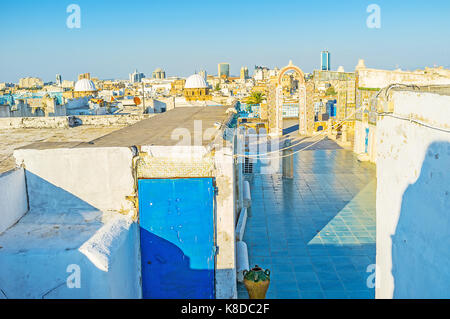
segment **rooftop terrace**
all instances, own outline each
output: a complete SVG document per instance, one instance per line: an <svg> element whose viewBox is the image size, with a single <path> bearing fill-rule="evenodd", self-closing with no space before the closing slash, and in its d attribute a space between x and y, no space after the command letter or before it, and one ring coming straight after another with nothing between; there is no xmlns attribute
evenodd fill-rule
<svg viewBox="0 0 450 319"><path fill-rule="evenodd" d="M29 129L22 128L16 129L6 129L0 130L0 173L2 173L12 169L15 167L15 160L13 156L13 151L18 148L37 142L79 142L87 142L120 129L120 127L102 127L80 126L73 128L51 128Z"/></svg>
<svg viewBox="0 0 450 319"><path fill-rule="evenodd" d="M180 142L176 133L173 139L172 136L177 129L187 129L193 138L194 134L196 121L202 121L197 124L199 130L202 129L202 145L205 146L209 144L213 137L209 138L204 136L206 131L215 127L215 123L223 123L230 117L225 111L229 108L225 106L211 106L207 107L186 107L176 108L164 113L158 115L158 116L143 120L135 124L94 140L89 144L95 147L126 147L134 145L150 145L173 146Z"/></svg>

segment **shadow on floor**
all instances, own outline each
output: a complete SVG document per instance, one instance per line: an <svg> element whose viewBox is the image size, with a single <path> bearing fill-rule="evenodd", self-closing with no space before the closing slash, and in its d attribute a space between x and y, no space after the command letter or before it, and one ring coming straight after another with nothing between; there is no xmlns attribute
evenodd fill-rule
<svg viewBox="0 0 450 319"><path fill-rule="evenodd" d="M267 298L362 298L369 299L374 298L374 290L372 284L375 255L375 194L376 190L375 167L358 161L352 152L327 145L326 141L308 151L300 152L294 156L294 179L283 179L279 173L269 174L254 174L251 181L252 201L251 216L248 220L244 241L248 244L250 266L257 264L272 271L272 281ZM239 297L246 297L246 291L239 285Z"/></svg>

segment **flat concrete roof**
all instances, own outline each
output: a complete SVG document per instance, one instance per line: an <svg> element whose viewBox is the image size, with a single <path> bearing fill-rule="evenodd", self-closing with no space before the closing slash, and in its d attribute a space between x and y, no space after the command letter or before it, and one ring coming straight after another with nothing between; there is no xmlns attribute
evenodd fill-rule
<svg viewBox="0 0 450 319"><path fill-rule="evenodd" d="M103 127L80 126L72 128L32 128L4 129L0 129L0 173L8 171L15 167L15 160L13 156L14 150L24 147L31 148L55 148L63 146L66 147L74 147L83 142L88 142L99 137L120 129L119 127Z"/></svg>
<svg viewBox="0 0 450 319"><path fill-rule="evenodd" d="M233 114L226 114L227 106L202 106L198 107L184 107L176 108L147 119L142 120L134 124L124 128L118 129L111 129L104 134L100 134L90 139L85 138L81 139L74 138L70 139L56 139L40 141L38 139L32 140L27 143L22 143L13 149L40 149L73 148L108 147L155 146L174 146L181 142L182 137L175 135L177 139L172 139L173 132L177 129L187 129L191 136L191 143L194 143L194 129L195 121L199 121L197 124L202 131L202 146L208 146L216 136L211 136L205 137L205 131L212 128L216 128L216 134L220 129L214 124L219 123L224 124ZM36 134L40 135L41 129L33 130Z"/></svg>
<svg viewBox="0 0 450 319"><path fill-rule="evenodd" d="M225 112L230 107L224 106L202 106L200 107L182 107L173 109L148 119L143 120L130 126L111 133L87 143L82 143L76 147L114 147L149 146L153 145L162 146L171 146L176 145L180 142L181 137L172 140L172 135L176 129L187 129L191 135L192 142L194 138L194 127L196 120L198 126L202 131L202 145L206 147L214 138L205 138L205 130L213 128L218 128L214 123L219 123L224 124L232 115Z"/></svg>

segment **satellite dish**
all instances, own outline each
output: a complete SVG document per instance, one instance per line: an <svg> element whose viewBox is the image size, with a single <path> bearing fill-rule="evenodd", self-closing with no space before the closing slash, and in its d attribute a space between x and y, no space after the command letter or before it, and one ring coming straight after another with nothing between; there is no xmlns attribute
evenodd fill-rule
<svg viewBox="0 0 450 319"><path fill-rule="evenodd" d="M140 105L141 103L141 99L138 97L134 97L133 102L134 100L135 105Z"/></svg>

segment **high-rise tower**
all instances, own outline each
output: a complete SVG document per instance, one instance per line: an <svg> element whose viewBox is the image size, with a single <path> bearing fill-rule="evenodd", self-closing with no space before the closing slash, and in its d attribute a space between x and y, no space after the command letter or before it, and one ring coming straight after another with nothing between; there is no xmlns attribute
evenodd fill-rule
<svg viewBox="0 0 450 319"><path fill-rule="evenodd" d="M331 70L330 61L330 53L327 51L322 51L321 54L321 70L325 70L327 71Z"/></svg>

